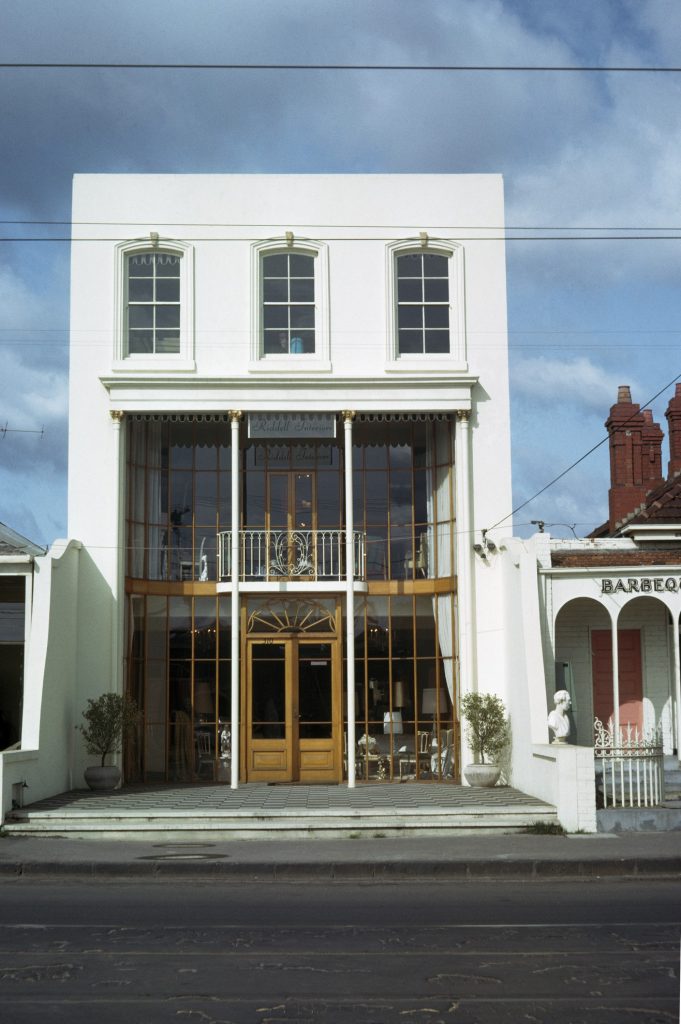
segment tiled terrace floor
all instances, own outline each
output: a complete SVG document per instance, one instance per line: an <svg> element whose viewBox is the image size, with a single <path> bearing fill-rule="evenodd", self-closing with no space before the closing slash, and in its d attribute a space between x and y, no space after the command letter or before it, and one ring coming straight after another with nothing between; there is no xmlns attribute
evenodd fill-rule
<svg viewBox="0 0 681 1024"><path fill-rule="evenodd" d="M285 811L318 810L338 813L353 810L389 809L402 810L413 808L436 811L461 810L497 811L518 806L545 808L545 803L510 787L474 788L451 784L360 784L353 790L344 785L270 785L258 783L241 785L236 791L225 785L195 784L152 786L130 786L109 793L95 793L85 790L75 790L32 804L26 803L24 810L82 814L88 813L120 815L127 812L166 815L193 813L229 814L238 810Z"/></svg>

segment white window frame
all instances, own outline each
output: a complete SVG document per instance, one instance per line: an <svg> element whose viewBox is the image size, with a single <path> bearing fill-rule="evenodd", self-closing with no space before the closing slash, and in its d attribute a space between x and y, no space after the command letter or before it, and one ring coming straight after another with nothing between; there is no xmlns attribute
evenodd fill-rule
<svg viewBox="0 0 681 1024"><path fill-rule="evenodd" d="M115 248L114 294L114 370L136 371L143 372L154 370L182 372L195 369L194 338L194 248L187 243L173 239L161 238L151 240L147 237L119 243ZM127 353L127 269L129 255L165 253L181 256L180 265L180 348L178 353Z"/></svg>
<svg viewBox="0 0 681 1024"><path fill-rule="evenodd" d="M288 373L330 371L329 290L328 247L325 243L311 239L296 237L291 241L284 236L253 243L251 250L251 340L249 372L280 374L283 369ZM314 257L315 321L315 353L264 354L263 301L263 257L279 253L305 255Z"/></svg>
<svg viewBox="0 0 681 1024"><path fill-rule="evenodd" d="M424 246L420 238L399 240L389 244L386 248L387 339L386 344L386 370L396 372L404 372L465 369L466 364L464 248L460 244L449 240L429 239ZM450 321L449 330L450 349L448 353L417 353L401 355L399 351L397 287L397 257L414 253L439 255L447 258L449 270L448 278L449 290Z"/></svg>

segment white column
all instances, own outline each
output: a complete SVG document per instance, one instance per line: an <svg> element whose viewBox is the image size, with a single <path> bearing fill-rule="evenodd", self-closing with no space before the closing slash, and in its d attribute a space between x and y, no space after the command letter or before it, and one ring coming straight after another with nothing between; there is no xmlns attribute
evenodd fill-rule
<svg viewBox="0 0 681 1024"><path fill-rule="evenodd" d="M239 434L242 415L241 411L230 411L231 435L231 773L231 789L236 790L238 786L240 759L240 645L239 582L240 565L239 552L240 504L239 471Z"/></svg>
<svg viewBox="0 0 681 1024"><path fill-rule="evenodd" d="M677 759L681 765L681 666L679 632L679 615L675 610L672 614L672 640L673 662L673 707L675 711L673 729L674 734L673 739L677 753Z"/></svg>
<svg viewBox="0 0 681 1024"><path fill-rule="evenodd" d="M611 615L612 669L613 693L613 728L615 745L619 745L619 737L620 721L619 710L620 706L619 695L619 666L618 643L618 622L617 617Z"/></svg>
<svg viewBox="0 0 681 1024"><path fill-rule="evenodd" d="M352 438L352 426L355 413L350 411L343 411L344 431L345 499L346 567L346 645L347 677L346 681L347 693L347 756L348 788L354 788L356 779L355 754L355 675L354 652L354 526L353 493Z"/></svg>
<svg viewBox="0 0 681 1024"><path fill-rule="evenodd" d="M476 654L475 647L476 624L473 535L471 466L470 449L471 440L470 423L470 411L460 409L457 413L455 436L455 455L456 509L456 561L458 628L459 701L465 693L477 691ZM465 730L462 730L462 764L472 760L472 753L467 743Z"/></svg>
<svg viewBox="0 0 681 1024"><path fill-rule="evenodd" d="M121 596L124 592L124 563L126 547L124 536L124 517L123 513L125 488L122 476L122 446L123 442L122 425L124 415L123 411L111 410L110 414L113 426L113 504L114 518L113 535L115 539L112 561L111 594L111 643L110 690L117 693L123 693L122 664L122 645L124 610Z"/></svg>

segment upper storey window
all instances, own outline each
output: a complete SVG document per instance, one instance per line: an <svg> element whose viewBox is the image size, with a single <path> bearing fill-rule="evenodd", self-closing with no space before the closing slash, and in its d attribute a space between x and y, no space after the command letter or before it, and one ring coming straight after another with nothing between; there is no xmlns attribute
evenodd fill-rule
<svg viewBox="0 0 681 1024"><path fill-rule="evenodd" d="M266 239L253 244L251 248L251 342L249 370L257 373L274 374L293 371L303 374L331 370L329 343L329 295L328 246L322 241L296 236L287 231L283 237Z"/></svg>
<svg viewBox="0 0 681 1024"><path fill-rule="evenodd" d="M193 304L194 259L192 246L176 239L161 239L153 232L148 239L136 239L117 244L115 252L115 280L114 293L115 327L114 368L127 371L184 371L194 369Z"/></svg>
<svg viewBox="0 0 681 1024"><path fill-rule="evenodd" d="M127 256L127 351L129 355L162 354L178 354L180 350L181 310L180 300L181 288L181 254L161 252L139 252Z"/></svg>
<svg viewBox="0 0 681 1024"><path fill-rule="evenodd" d="M397 372L422 372L462 370L466 367L466 340L464 250L459 243L445 239L431 238L423 231L418 239L395 240L386 246L387 330L386 370Z"/></svg>
<svg viewBox="0 0 681 1024"><path fill-rule="evenodd" d="M263 355L310 354L315 353L315 257L295 252L278 252L262 256L263 338Z"/></svg>
<svg viewBox="0 0 681 1024"><path fill-rule="evenodd" d="M398 355L427 354L441 354L450 352L450 317L449 266L450 260L447 256L425 252L411 252L397 256L397 315Z"/></svg>

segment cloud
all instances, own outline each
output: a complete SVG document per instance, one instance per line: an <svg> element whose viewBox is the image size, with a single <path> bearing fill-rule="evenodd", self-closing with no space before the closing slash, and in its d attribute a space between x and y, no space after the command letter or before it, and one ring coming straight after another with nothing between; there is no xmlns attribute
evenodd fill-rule
<svg viewBox="0 0 681 1024"><path fill-rule="evenodd" d="M578 414L580 407L603 418L617 397L617 387L622 381L584 357L562 359L544 356L515 356L511 362L511 383L516 400L520 402L531 401L537 405L547 405L555 408L558 404L569 407L572 415ZM635 382L626 381L633 384L634 394L638 390Z"/></svg>

